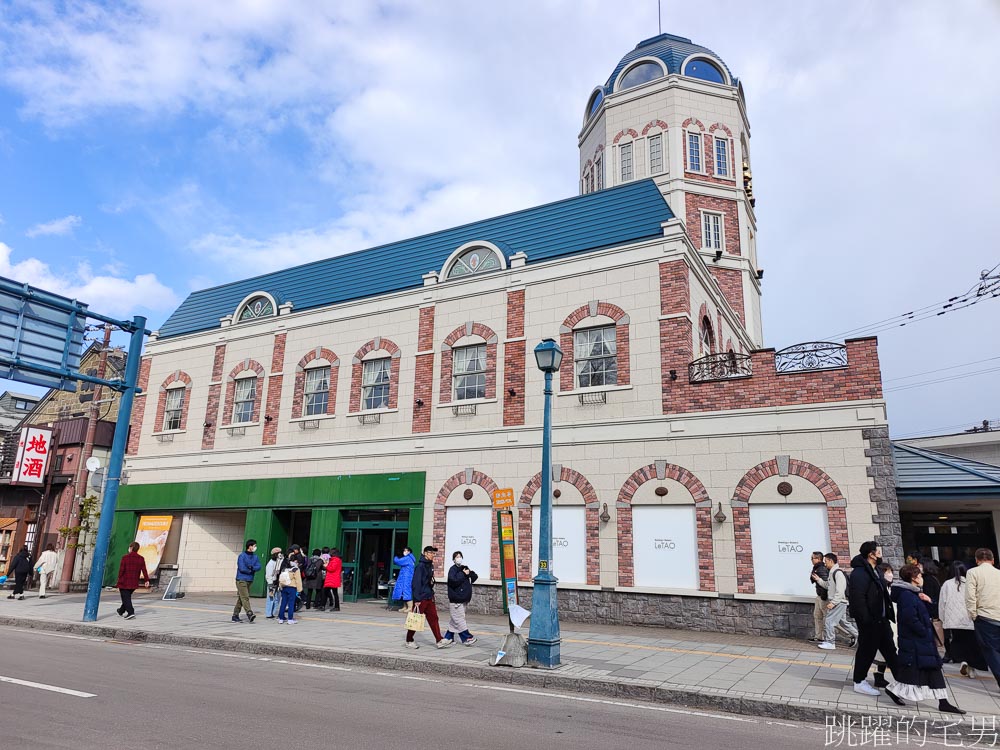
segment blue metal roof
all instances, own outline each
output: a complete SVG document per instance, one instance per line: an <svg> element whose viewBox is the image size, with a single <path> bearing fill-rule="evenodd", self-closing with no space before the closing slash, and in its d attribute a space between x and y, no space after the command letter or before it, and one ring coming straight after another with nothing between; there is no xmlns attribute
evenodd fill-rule
<svg viewBox="0 0 1000 750"><path fill-rule="evenodd" d="M892 444L895 469L897 494L902 498L920 496L969 495L1000 495L1000 466L980 462L895 442Z"/></svg>
<svg viewBox="0 0 1000 750"><path fill-rule="evenodd" d="M217 328L221 317L234 313L241 300L257 291L268 292L280 301L292 301L296 312L422 286L422 275L433 270L440 271L450 255L460 246L471 241L490 241L509 253L526 252L529 264L592 250L663 236L661 224L674 216L653 180L642 180L406 240L337 256L192 293L159 329L161 339Z"/></svg>
<svg viewBox="0 0 1000 750"><path fill-rule="evenodd" d="M611 93L616 79L623 69L634 60L645 57L654 57L660 59L666 65L668 74L680 74L683 61L692 54L704 53L718 60L728 72L734 86L737 84L737 80L721 58L709 49L692 43L690 39L669 34L662 34L642 41L631 51L624 56L613 71L605 86L605 93Z"/></svg>

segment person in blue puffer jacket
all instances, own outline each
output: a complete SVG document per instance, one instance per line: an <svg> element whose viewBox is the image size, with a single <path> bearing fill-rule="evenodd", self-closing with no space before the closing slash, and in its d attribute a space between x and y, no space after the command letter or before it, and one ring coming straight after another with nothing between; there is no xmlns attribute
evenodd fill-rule
<svg viewBox="0 0 1000 750"><path fill-rule="evenodd" d="M394 557L394 563L400 567L393 592L393 599L403 602L403 608L408 612L412 610L413 599L412 592L412 581L416 560L409 547L403 547L402 556Z"/></svg>
<svg viewBox="0 0 1000 750"><path fill-rule="evenodd" d="M249 593L250 586L254 579L256 573L261 570L261 562L256 554L257 544L256 540L250 539L246 541L244 551L238 557L237 563L236 584L238 595L232 618L232 622L241 622L240 615L241 609L245 609L248 621L252 624L257 617L252 610Z"/></svg>

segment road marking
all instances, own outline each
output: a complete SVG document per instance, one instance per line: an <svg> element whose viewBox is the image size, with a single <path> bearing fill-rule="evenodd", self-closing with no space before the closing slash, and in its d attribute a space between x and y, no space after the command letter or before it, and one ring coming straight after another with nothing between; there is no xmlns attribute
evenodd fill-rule
<svg viewBox="0 0 1000 750"><path fill-rule="evenodd" d="M101 642L106 640L105 638L56 633L34 629L24 629L18 628L13 631L18 632L35 635L44 635L44 636L96 642Z"/></svg>
<svg viewBox="0 0 1000 750"><path fill-rule="evenodd" d="M49 691L81 698L89 698L96 697L96 694L87 693L66 688L8 677L0 676L0 682L12 684Z"/></svg>

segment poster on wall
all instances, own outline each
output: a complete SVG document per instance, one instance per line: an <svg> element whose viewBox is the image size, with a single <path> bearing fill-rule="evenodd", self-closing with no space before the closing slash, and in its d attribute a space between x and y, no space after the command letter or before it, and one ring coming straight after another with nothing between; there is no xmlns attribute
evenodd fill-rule
<svg viewBox="0 0 1000 750"><path fill-rule="evenodd" d="M585 508L581 506L555 506L553 510L553 548L551 565L552 572L561 583L586 584ZM539 523L540 509L536 505L532 510L532 575L537 571L539 538Z"/></svg>
<svg viewBox="0 0 1000 750"><path fill-rule="evenodd" d="M10 482L11 485L43 486L45 482L49 459L52 433L51 429L39 427L24 427L21 432Z"/></svg>
<svg viewBox="0 0 1000 750"><path fill-rule="evenodd" d="M173 516L140 516L135 540L140 546L138 552L145 559L147 570L150 576L154 576L156 570L159 565L168 539Z"/></svg>
<svg viewBox="0 0 1000 750"><path fill-rule="evenodd" d="M809 579L812 566L811 554L814 550L828 552L830 546L826 504L791 504L757 505L751 503L749 507L755 584L757 594L777 594L815 597L815 589Z"/></svg>
<svg viewBox="0 0 1000 750"><path fill-rule="evenodd" d="M633 524L634 582L637 587L671 588L698 590L697 538L694 507L687 505L635 505L632 510Z"/></svg>
<svg viewBox="0 0 1000 750"><path fill-rule="evenodd" d="M481 578L490 579L490 562L492 510L490 506L447 507L445 551L443 555L445 572L450 568L453 553L458 551L462 553L465 565L476 571Z"/></svg>

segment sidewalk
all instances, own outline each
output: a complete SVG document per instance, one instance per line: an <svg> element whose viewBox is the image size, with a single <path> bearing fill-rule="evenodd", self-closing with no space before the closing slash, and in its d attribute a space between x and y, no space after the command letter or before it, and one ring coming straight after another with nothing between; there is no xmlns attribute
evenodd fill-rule
<svg viewBox="0 0 1000 750"><path fill-rule="evenodd" d="M823 722L827 714L872 715L942 719L934 701L898 709L884 694L877 699L855 694L849 679L854 650L839 647L830 653L792 639L611 626L565 625L562 630L562 666L556 670L516 669L489 666L507 626L501 618L470 617L470 628L480 639L472 646L436 650L429 632L417 633L418 651L403 648L403 614L388 611L376 602L344 604L340 613L301 611L298 625L280 625L263 617L264 600L253 600L258 619L254 624L230 622L235 595L192 595L169 603L138 590L135 599L138 618L124 622L114 612L119 603L117 593L104 593L97 623L81 623L84 595L55 595L40 601L32 591L24 601L0 600L0 625L65 631L117 639L154 642L407 671L444 673L453 677L580 692L778 718ZM989 672L974 680L960 677L956 665L944 665L955 703L973 716L1000 715L1000 691Z"/></svg>

